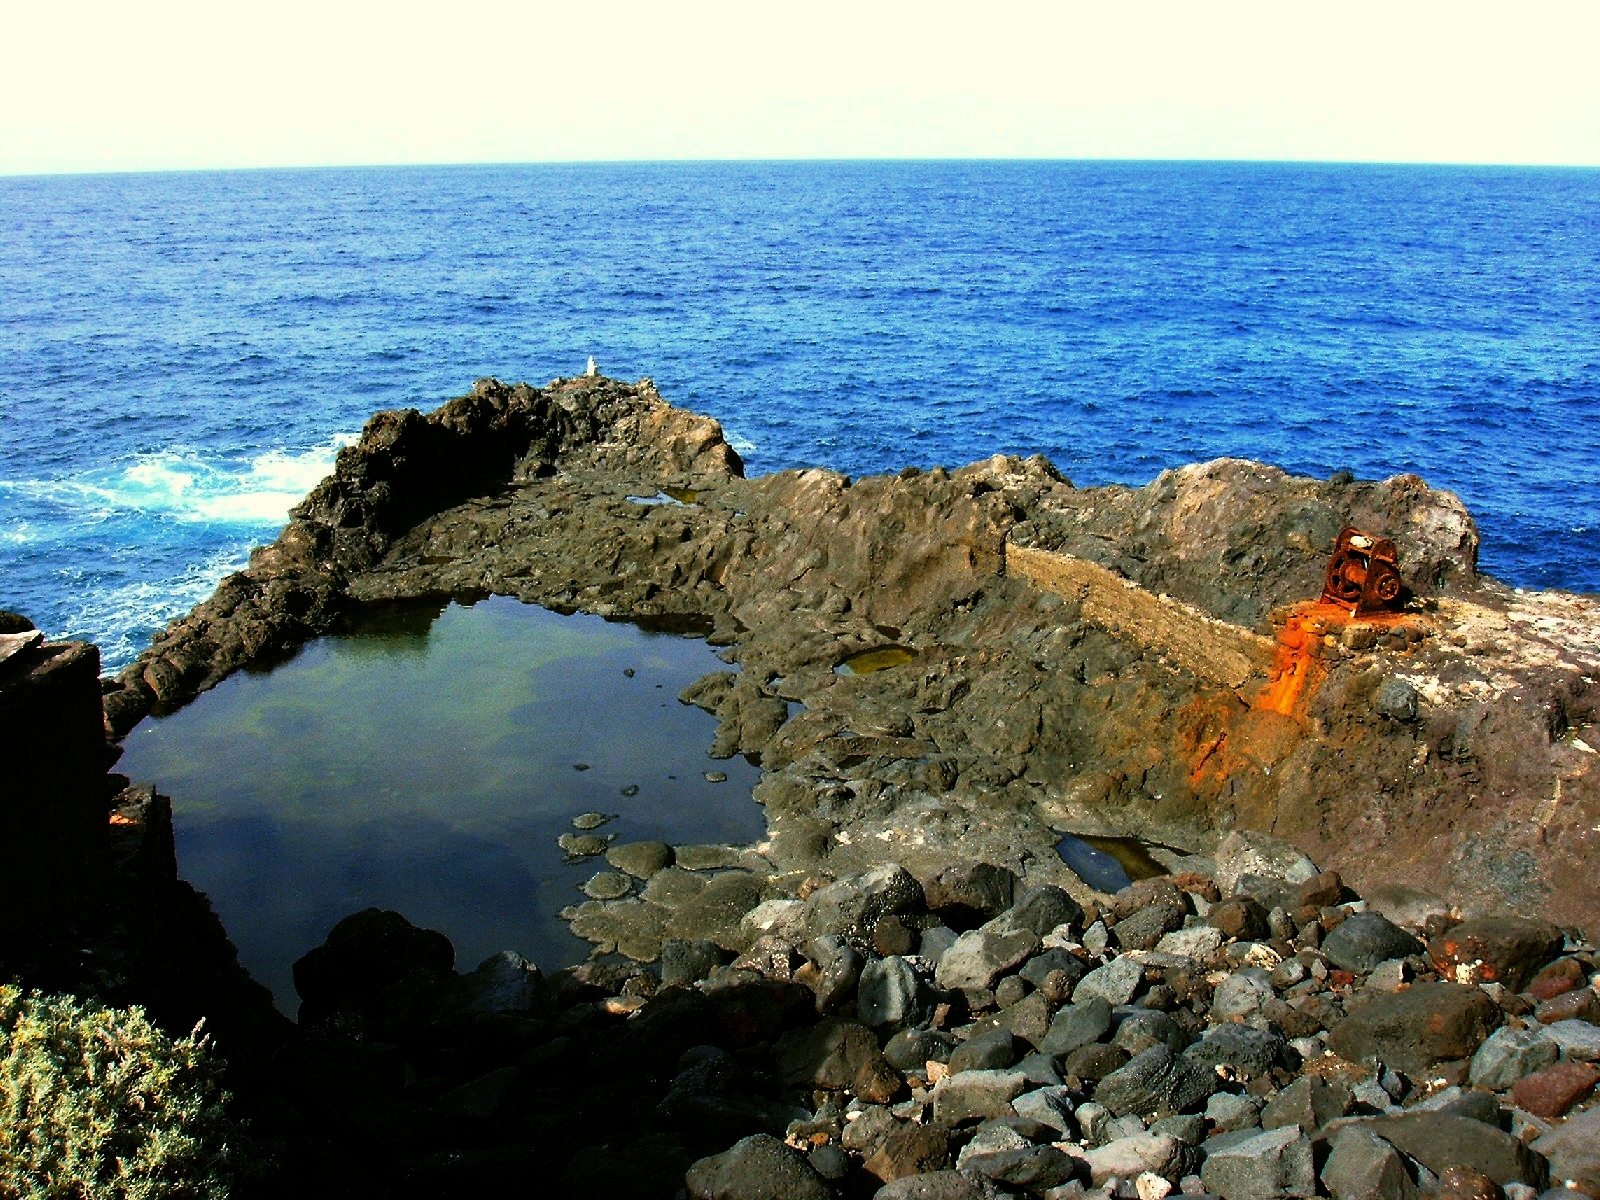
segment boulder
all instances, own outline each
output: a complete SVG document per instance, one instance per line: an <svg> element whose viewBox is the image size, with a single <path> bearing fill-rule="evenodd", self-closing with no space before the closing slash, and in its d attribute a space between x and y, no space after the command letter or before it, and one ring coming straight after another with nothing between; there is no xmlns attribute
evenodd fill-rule
<svg viewBox="0 0 1600 1200"><path fill-rule="evenodd" d="M1321 1176L1324 1187L1335 1200L1413 1200L1418 1191L1407 1170L1403 1156L1388 1142L1362 1126L1345 1126L1334 1135Z"/></svg>
<svg viewBox="0 0 1600 1200"><path fill-rule="evenodd" d="M1200 1177L1208 1191L1230 1200L1265 1200L1277 1196L1310 1197L1317 1193L1311 1142L1298 1127L1291 1126L1250 1135L1234 1135L1239 1139L1213 1149L1209 1145Z"/></svg>
<svg viewBox="0 0 1600 1200"><path fill-rule="evenodd" d="M1369 1119L1362 1125L1437 1174L1452 1166L1466 1166L1484 1174L1501 1186L1518 1181L1542 1190L1548 1182L1548 1165L1544 1157L1501 1129L1463 1116L1430 1112L1411 1112Z"/></svg>
<svg viewBox="0 0 1600 1200"><path fill-rule="evenodd" d="M1450 983L1419 983L1399 993L1378 996L1349 1014L1329 1033L1328 1048L1349 1061L1358 1062L1373 1058L1394 1069L1420 1075L1438 1061L1471 1057L1500 1020L1500 1011L1483 991Z"/></svg>
<svg viewBox="0 0 1600 1200"><path fill-rule="evenodd" d="M1462 984L1497 982L1513 991L1519 991L1547 963L1561 953L1563 936L1559 928L1549 922L1517 917L1494 917L1467 921L1454 927L1429 942L1428 952L1441 976Z"/></svg>
<svg viewBox="0 0 1600 1200"><path fill-rule="evenodd" d="M1323 939L1321 951L1328 960L1344 970L1355 972L1369 972L1385 961L1422 953L1424 948L1420 941L1375 911L1355 914L1342 922Z"/></svg>
<svg viewBox="0 0 1600 1200"><path fill-rule="evenodd" d="M804 1156L773 1136L757 1134L741 1140L724 1153L699 1160L691 1166L685 1177L686 1190L693 1200L798 1200L833 1200L833 1189L811 1166Z"/></svg>
<svg viewBox="0 0 1600 1200"><path fill-rule="evenodd" d="M1176 1055L1167 1045L1157 1045L1136 1055L1124 1066L1102 1079L1094 1091L1094 1099L1118 1116L1132 1114L1144 1116L1155 1113L1181 1113L1197 1109L1221 1086L1216 1074L1185 1056Z"/></svg>

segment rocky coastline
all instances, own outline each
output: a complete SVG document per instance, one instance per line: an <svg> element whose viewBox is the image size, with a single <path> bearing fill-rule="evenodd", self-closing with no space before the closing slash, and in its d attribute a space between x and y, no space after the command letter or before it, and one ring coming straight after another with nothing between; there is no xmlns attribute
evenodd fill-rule
<svg viewBox="0 0 1600 1200"><path fill-rule="evenodd" d="M596 957L548 978L511 951L459 975L448 939L389 913L354 914L297 965L298 1027L275 1026L224 949L207 999L243 1049L238 1102L282 1164L282 1185L319 1194L447 1195L534 1177L564 1194L662 1196L1138 1196L1534 1196L1554 1180L1600 1196L1599 993L1595 746L1600 601L1511 590L1476 573L1477 531L1460 501L1413 478L1314 481L1235 459L1170 470L1145 487L1074 488L1047 460L1007 458L856 480L819 469L749 479L714 421L670 407L651 386L583 376L537 388L485 380L433 413L379 413L271 544L117 677L101 682L103 722L77 817L118 796L124 825L153 830L145 877L180 886L160 848L162 799L111 774L115 743L147 713L177 708L241 667L267 664L372 603L485 594L702 631L729 664L680 696L717 716L714 755L758 762L768 836L747 848L572 840L597 866L586 898L563 913ZM1345 524L1381 530L1398 544L1408 604L1398 617L1361 620L1314 603L1331 539ZM1111 894L1090 887L1056 852L1064 833L1143 838L1165 872ZM105 875L99 834L81 820L81 878ZM46 664L33 644L6 669L32 680ZM173 989L174 970L151 970L146 987Z"/></svg>

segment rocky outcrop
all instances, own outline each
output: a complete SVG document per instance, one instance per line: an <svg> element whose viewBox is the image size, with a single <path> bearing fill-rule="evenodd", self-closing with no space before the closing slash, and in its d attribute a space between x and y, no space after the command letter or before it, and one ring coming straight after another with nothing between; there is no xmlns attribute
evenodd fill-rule
<svg viewBox="0 0 1600 1200"><path fill-rule="evenodd" d="M98 651L92 644L48 642L20 617L0 612L0 876L5 882L5 901L0 906L0 977L47 991L71 992L113 1005L142 1005L171 1035L184 1036L204 1017L229 1056L244 1064L286 1031L266 989L249 978L207 900L178 877L168 798L110 772L118 753L105 742Z"/></svg>
<svg viewBox="0 0 1600 1200"><path fill-rule="evenodd" d="M1578 596L1515 593L1475 574L1477 534L1459 500L1406 475L1379 482L1308 480L1235 459L1168 471L1144 488L1075 488L1041 457L853 480L826 470L788 471L747 481L715 422L670 408L652 388L587 377L539 389L485 381L431 415L381 413L270 547L152 646L106 696L115 733L152 704L177 704L244 663L268 658L366 602L497 592L560 609L699 626L740 670L690 696L718 713L717 751L758 758L771 838L762 851L774 872L836 876L892 860L928 875L960 844L972 857L1005 863L1027 882L1085 891L1053 852L1060 831L1137 835L1204 859L1230 828L1270 831L1296 842L1364 888L1398 879L1448 895L1474 913L1506 907L1572 926L1600 920L1588 866L1600 840L1600 798L1591 746L1600 648L1595 602ZM1403 618L1367 622L1312 607L1333 536L1346 523L1380 529L1397 541L1409 600ZM608 901L583 916L603 942Z"/></svg>

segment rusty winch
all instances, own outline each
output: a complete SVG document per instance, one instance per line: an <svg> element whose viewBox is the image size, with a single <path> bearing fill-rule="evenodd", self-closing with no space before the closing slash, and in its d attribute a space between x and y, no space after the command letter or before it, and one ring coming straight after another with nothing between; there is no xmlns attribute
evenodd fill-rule
<svg viewBox="0 0 1600 1200"><path fill-rule="evenodd" d="M1345 527L1338 536L1327 569L1321 600L1350 610L1353 616L1399 611L1402 588L1396 547L1391 540L1365 533L1353 527Z"/></svg>

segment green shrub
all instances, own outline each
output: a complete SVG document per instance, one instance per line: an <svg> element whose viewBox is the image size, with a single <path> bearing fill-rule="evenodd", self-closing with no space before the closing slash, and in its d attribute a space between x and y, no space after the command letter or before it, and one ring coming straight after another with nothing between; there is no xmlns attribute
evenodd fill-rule
<svg viewBox="0 0 1600 1200"><path fill-rule="evenodd" d="M223 1112L222 1064L198 1029L175 1042L150 1023L141 1009L112 1009L69 996L47 996L0 984L0 1200L100 1200L226 1197L238 1154L238 1128Z"/></svg>

